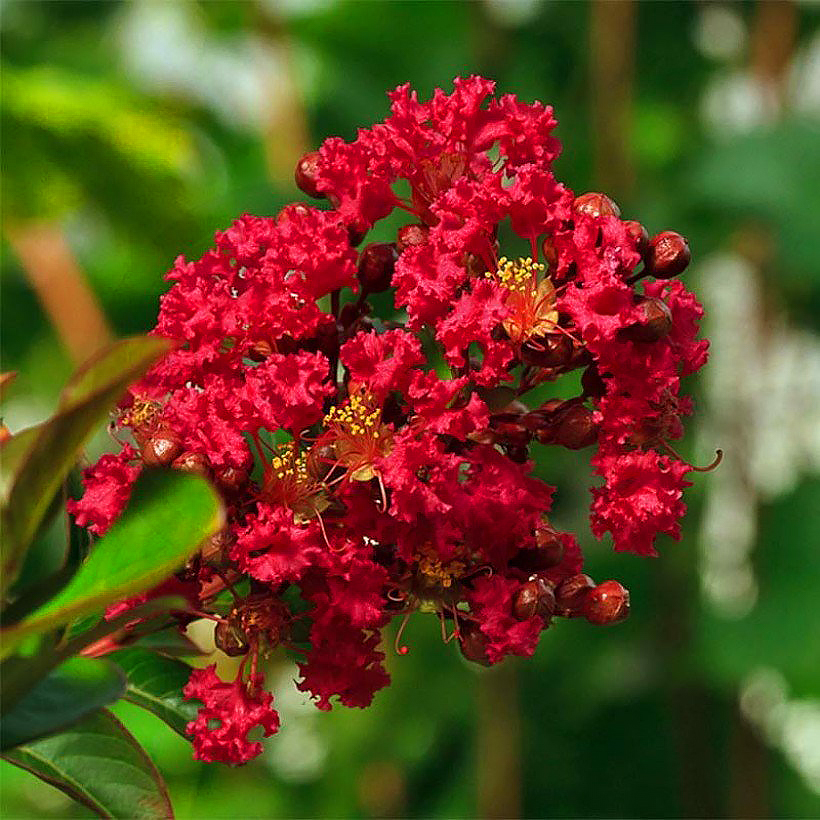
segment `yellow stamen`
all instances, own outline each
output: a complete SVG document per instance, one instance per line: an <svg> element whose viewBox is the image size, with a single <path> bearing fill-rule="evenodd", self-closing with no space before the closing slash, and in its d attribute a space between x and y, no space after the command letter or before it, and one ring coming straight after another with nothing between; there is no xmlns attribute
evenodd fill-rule
<svg viewBox="0 0 820 820"><path fill-rule="evenodd" d="M539 274L545 272L544 264L534 262L531 257L519 258L514 261L502 256L498 263L498 269L494 272L489 271L485 272L485 278L493 280L508 290L515 292L524 293L536 286Z"/></svg>

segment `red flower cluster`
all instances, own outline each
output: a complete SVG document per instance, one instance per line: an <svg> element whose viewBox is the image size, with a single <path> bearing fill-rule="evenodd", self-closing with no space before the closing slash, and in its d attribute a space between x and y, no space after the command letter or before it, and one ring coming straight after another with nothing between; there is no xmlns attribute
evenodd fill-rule
<svg viewBox="0 0 820 820"><path fill-rule="evenodd" d="M122 510L140 465L165 466L207 474L224 495L229 523L177 577L215 623L217 646L243 659L236 682L222 683L211 668L196 671L184 693L205 705L189 728L198 759L237 763L259 754L246 733L257 725L270 735L279 725L259 671L259 659L280 645L301 655L299 687L328 710L332 699L363 708L389 680L380 646L382 629L395 617L423 611L437 616L445 641L455 638L467 659L489 665L510 654L530 656L554 616L584 616L594 624L614 623L628 614L628 592L614 580L597 585L583 573L578 540L549 524L552 488L532 476L531 441L577 450L598 444L593 464L603 483L593 489L592 528L596 536L611 532L616 549L652 555L657 534L677 535L688 466L670 450L690 402L680 396L680 379L705 363L707 342L696 339L699 304L673 277L687 266L686 240L668 231L650 240L640 223L621 220L615 203L600 193L577 197L554 178L550 165L559 152L551 107L492 95L493 83L474 76L422 103L406 85L391 93L392 115L350 143L334 138L300 161L295 178L303 191L328 200L330 210L292 204L274 218L242 216L199 261L176 260L155 332L179 344L131 393L116 422L134 441L86 472L86 495L71 506L79 522L100 534ZM531 407L524 403L532 388L582 370L581 394ZM375 223L398 208L412 215L393 242L356 247ZM368 296L392 288L401 321L374 318Z"/></svg>

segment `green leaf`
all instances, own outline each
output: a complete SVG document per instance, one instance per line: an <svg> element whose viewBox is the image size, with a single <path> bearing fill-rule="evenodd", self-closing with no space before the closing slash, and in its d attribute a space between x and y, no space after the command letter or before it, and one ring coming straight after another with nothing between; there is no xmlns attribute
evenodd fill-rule
<svg viewBox="0 0 820 820"><path fill-rule="evenodd" d="M65 389L56 415L37 427L25 430L7 440L0 450L0 499L3 534L2 551L3 589L7 589L18 573L23 557L45 514L51 501L77 458L81 448L128 386L143 374L170 347L167 341L151 337L133 337L107 347L91 360L74 376Z"/></svg>
<svg viewBox="0 0 820 820"><path fill-rule="evenodd" d="M54 733L75 723L90 713L118 699L126 689L125 675L116 666L104 660L78 657L67 661L33 686L0 720L0 749L6 750ZM19 659L19 663L26 664L27 660Z"/></svg>
<svg viewBox="0 0 820 820"><path fill-rule="evenodd" d="M173 818L173 812L167 789L159 773L135 739L109 711L101 710L64 732L17 748L2 755L6 760L27 770L90 808L102 817L135 818Z"/></svg>
<svg viewBox="0 0 820 820"><path fill-rule="evenodd" d="M121 517L104 537L95 544L88 558L62 590L46 604L19 623L7 628L3 634L5 654L23 637L63 625L80 616L101 611L108 605L149 589L167 578L196 550L203 540L217 532L223 526L224 514L221 502L212 486L201 477L174 470L144 470L135 484L129 504Z"/></svg>
<svg viewBox="0 0 820 820"><path fill-rule="evenodd" d="M130 648L111 653L108 657L120 666L127 679L127 688L124 695L125 699L155 714L177 732L185 737L185 724L195 719L199 706L196 701L185 701L181 693L182 688L187 684L192 668L186 663L140 648Z"/></svg>

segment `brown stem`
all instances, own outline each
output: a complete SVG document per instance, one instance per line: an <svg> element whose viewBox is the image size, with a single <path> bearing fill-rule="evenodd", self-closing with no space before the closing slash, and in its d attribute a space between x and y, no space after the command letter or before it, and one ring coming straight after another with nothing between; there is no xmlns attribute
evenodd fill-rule
<svg viewBox="0 0 820 820"><path fill-rule="evenodd" d="M631 0L594 0L591 6L590 37L590 68L595 183L605 190L610 191L617 197L629 195L634 183L634 170L629 144L629 127L632 120L632 109L636 5Z"/></svg>
<svg viewBox="0 0 820 820"><path fill-rule="evenodd" d="M477 758L477 818L513 818L521 816L521 762L520 758L521 730L518 699L517 668L513 659L509 659L480 674L478 692Z"/></svg>
<svg viewBox="0 0 820 820"><path fill-rule="evenodd" d="M95 295L88 285L59 226L53 223L6 225L6 235L30 283L63 344L76 364L82 362L112 340L112 332Z"/></svg>

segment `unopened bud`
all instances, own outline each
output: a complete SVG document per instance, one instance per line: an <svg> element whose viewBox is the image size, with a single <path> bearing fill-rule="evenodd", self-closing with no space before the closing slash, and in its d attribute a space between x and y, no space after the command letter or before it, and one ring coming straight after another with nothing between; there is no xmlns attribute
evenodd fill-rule
<svg viewBox="0 0 820 820"><path fill-rule="evenodd" d="M520 549L510 562L511 566L529 574L546 570L554 567L562 562L564 555L564 546L557 532L547 525L543 525L536 532L536 546Z"/></svg>
<svg viewBox="0 0 820 820"><path fill-rule="evenodd" d="M574 450L583 449L595 443L598 435L598 427L593 418L593 411L580 403L569 403L555 412L554 417L537 434L539 441L544 444L556 444Z"/></svg>
<svg viewBox="0 0 820 820"><path fill-rule="evenodd" d="M583 614L583 608L587 595L595 586L595 582L587 575L582 573L567 578L559 584L555 591L556 609L560 614L572 617Z"/></svg>
<svg viewBox="0 0 820 820"><path fill-rule="evenodd" d="M622 621L628 617L630 608L628 590L615 580L609 580L603 582L592 589L585 598L583 609L583 614L590 623L601 625L613 624Z"/></svg>
<svg viewBox="0 0 820 820"><path fill-rule="evenodd" d="M173 462L172 466L183 471L205 476L208 474L210 465L207 459L203 454L190 451L185 451L177 458Z"/></svg>
<svg viewBox="0 0 820 820"><path fill-rule="evenodd" d="M487 638L481 631L478 625L470 621L462 621L460 625L458 637L460 650L465 659L486 666L491 665L487 657Z"/></svg>
<svg viewBox="0 0 820 820"><path fill-rule="evenodd" d="M667 335L672 327L672 315L670 310L662 299L655 297L648 297L639 304L640 320L621 330L620 335L633 342L654 342Z"/></svg>
<svg viewBox="0 0 820 820"><path fill-rule="evenodd" d="M566 335L562 333L554 333L538 337L534 337L526 341L522 346L522 358L526 363L545 368L561 367L568 364L573 354L573 347L572 340Z"/></svg>
<svg viewBox="0 0 820 820"><path fill-rule="evenodd" d="M687 267L691 259L691 253L686 239L678 233L670 231L665 231L652 238L645 262L646 272L659 279L669 279L683 272Z"/></svg>
<svg viewBox="0 0 820 820"><path fill-rule="evenodd" d="M594 217L603 216L620 216L620 210L616 203L605 194L597 192L590 192L579 196L573 201L573 206L576 211L584 213Z"/></svg>
<svg viewBox="0 0 820 820"><path fill-rule="evenodd" d="M627 220L622 223L628 235L635 244L635 249L644 259L649 248L649 236L647 230L640 222L633 220Z"/></svg>
<svg viewBox="0 0 820 820"><path fill-rule="evenodd" d="M543 579L537 578L523 584L515 595L513 602L513 616L520 621L526 620L536 615L540 617L548 624L555 610L556 601L552 590Z"/></svg>
<svg viewBox="0 0 820 820"><path fill-rule="evenodd" d="M147 438L141 449L141 456L145 465L149 467L164 467L169 465L182 453L182 446L179 436L174 432L167 430L163 430Z"/></svg>
<svg viewBox="0 0 820 820"><path fill-rule="evenodd" d="M388 243L371 243L364 248L360 256L358 266L358 278L364 290L369 293L382 292L390 287L398 255L395 245Z"/></svg>
<svg viewBox="0 0 820 820"><path fill-rule="evenodd" d="M298 188L309 196L319 199L324 198L325 194L319 190L317 186L318 178L318 169L320 156L318 151L306 153L298 162L295 171L295 181Z"/></svg>
<svg viewBox="0 0 820 820"><path fill-rule="evenodd" d="M239 493L249 480L249 474L247 470L231 466L227 466L219 469L215 473L215 480L221 489L230 494L235 494Z"/></svg>

